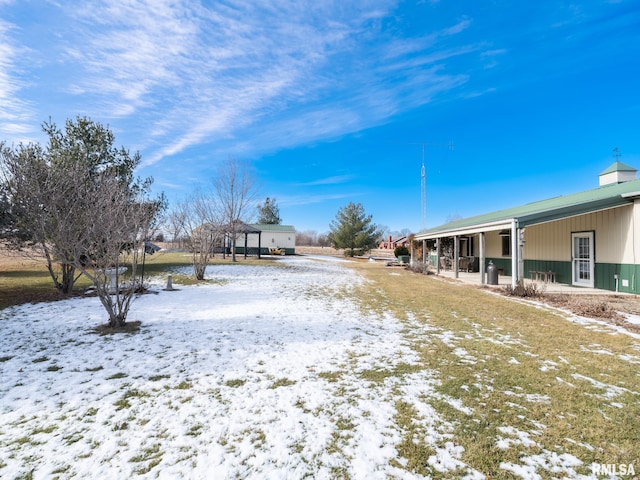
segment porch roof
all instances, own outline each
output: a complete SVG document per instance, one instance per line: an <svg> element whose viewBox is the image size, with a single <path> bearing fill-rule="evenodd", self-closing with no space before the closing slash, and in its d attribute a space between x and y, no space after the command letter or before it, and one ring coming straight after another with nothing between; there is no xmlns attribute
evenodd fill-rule
<svg viewBox="0 0 640 480"><path fill-rule="evenodd" d="M519 228L626 205L632 203L636 197L640 197L640 178L632 181L606 185L593 189L577 193L556 197L502 210L454 221L437 227L421 231L414 236L416 240L432 239L458 235L468 235L510 228L515 220Z"/></svg>
<svg viewBox="0 0 640 480"><path fill-rule="evenodd" d="M295 229L292 225L270 224L251 224L251 227L261 231L269 231L287 233L295 233Z"/></svg>

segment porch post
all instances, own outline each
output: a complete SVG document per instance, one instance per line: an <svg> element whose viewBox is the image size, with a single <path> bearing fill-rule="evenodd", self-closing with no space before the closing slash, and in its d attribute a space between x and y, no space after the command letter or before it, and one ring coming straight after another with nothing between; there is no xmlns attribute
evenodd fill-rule
<svg viewBox="0 0 640 480"><path fill-rule="evenodd" d="M518 231L518 279L519 283L523 284L525 276L524 267L524 248L525 242L524 238L525 228L519 228Z"/></svg>
<svg viewBox="0 0 640 480"><path fill-rule="evenodd" d="M437 259L436 263L437 267L437 274L441 274L441 266L440 262L441 252L441 243L440 238L436 238L436 251Z"/></svg>
<svg viewBox="0 0 640 480"><path fill-rule="evenodd" d="M428 260L427 251L427 243L426 239L423 239L422 243L423 259L423 264L428 264L427 258Z"/></svg>
<svg viewBox="0 0 640 480"><path fill-rule="evenodd" d="M227 235L226 231L223 235L223 259L226 259L227 240Z"/></svg>
<svg viewBox="0 0 640 480"><path fill-rule="evenodd" d="M258 259L262 258L261 257L261 231L259 231L258 234Z"/></svg>
<svg viewBox="0 0 640 480"><path fill-rule="evenodd" d="M518 263L518 235L517 220L512 218L511 238L512 268L512 288L516 287L519 280Z"/></svg>
<svg viewBox="0 0 640 480"><path fill-rule="evenodd" d="M454 272L455 272L454 276L455 278L459 278L459 271L458 267L459 259L459 236L456 235L454 238Z"/></svg>
<svg viewBox="0 0 640 480"><path fill-rule="evenodd" d="M480 280L481 286L485 284L486 277L485 258L485 233L481 232L479 235L479 252Z"/></svg>

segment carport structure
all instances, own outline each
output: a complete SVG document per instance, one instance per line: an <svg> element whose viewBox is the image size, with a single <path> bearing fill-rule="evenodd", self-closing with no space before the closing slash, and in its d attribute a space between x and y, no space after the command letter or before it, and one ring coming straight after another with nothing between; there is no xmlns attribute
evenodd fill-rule
<svg viewBox="0 0 640 480"><path fill-rule="evenodd" d="M229 224L224 227L225 245L229 245L230 250L236 248L238 237L244 238L243 251L244 258L246 259L248 255L257 255L258 258L261 258L261 239L262 231L254 226L245 223L241 221L237 221L232 224ZM258 247L256 248L247 247L249 235L258 235Z"/></svg>

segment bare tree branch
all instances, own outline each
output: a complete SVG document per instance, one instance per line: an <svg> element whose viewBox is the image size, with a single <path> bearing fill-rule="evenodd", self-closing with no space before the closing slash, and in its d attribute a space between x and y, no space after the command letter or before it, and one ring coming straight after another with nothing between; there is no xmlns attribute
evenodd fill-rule
<svg viewBox="0 0 640 480"><path fill-rule="evenodd" d="M237 161L233 158L229 158L227 162L220 165L217 175L213 180L213 191L220 207L221 217L232 242L232 260L236 262L236 246L240 222L251 223L255 214L255 208L259 192L256 181L248 165Z"/></svg>

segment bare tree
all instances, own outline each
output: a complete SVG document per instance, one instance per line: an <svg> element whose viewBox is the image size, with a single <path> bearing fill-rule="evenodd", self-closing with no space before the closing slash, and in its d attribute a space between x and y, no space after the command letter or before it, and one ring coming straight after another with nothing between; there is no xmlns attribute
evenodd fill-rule
<svg viewBox="0 0 640 480"><path fill-rule="evenodd" d="M53 256L52 248L57 239L51 238L52 233L56 236L64 235L70 226L63 224L56 224L54 219L50 216L50 203L68 212L64 219L68 219L72 212L69 197L59 198L62 179L47 160L44 150L37 144L20 145L14 149L0 144L0 153L4 175L3 184L12 207L12 224L10 229L5 232L6 245L27 255L42 256L46 259L47 267L56 288L63 293L70 293L77 278L74 265ZM60 245L57 252L64 258L64 247Z"/></svg>
<svg viewBox="0 0 640 480"><path fill-rule="evenodd" d="M307 230L302 232L296 232L295 236L297 245L301 245L312 246L317 245L317 239L318 235L316 231L311 230Z"/></svg>
<svg viewBox="0 0 640 480"><path fill-rule="evenodd" d="M322 247L325 247L330 245L330 241L328 237L328 233L323 233L325 234L319 234L317 240L318 245Z"/></svg>
<svg viewBox="0 0 640 480"><path fill-rule="evenodd" d="M182 231L186 236L187 245L192 255L195 278L203 281L208 262L213 253L214 245L220 241L224 234L221 227L220 212L214 199L209 194L198 192L179 204L172 215L181 220Z"/></svg>
<svg viewBox="0 0 640 480"><path fill-rule="evenodd" d="M91 223L94 209L89 193L100 176L107 174L122 184L131 194L144 191L150 184L150 180L141 181L133 179L133 171L140 161L139 153L131 155L123 148L114 148L114 136L109 129L84 117L78 117L75 121L67 120L64 132L51 121L43 124L43 129L50 139L46 149L37 144L20 145L14 149L0 143L0 161L4 175L3 186L12 205L12 227L4 231L11 247L28 252L34 251L46 259L48 270L57 289L65 294L71 292L77 277L76 266L71 260L78 238L75 234L82 225Z"/></svg>
<svg viewBox="0 0 640 480"><path fill-rule="evenodd" d="M168 214L166 218L166 225L169 234L171 238L171 242L175 249L175 244L181 237L185 231L185 225L187 212L182 208L182 204L178 204L177 207L172 209Z"/></svg>
<svg viewBox="0 0 640 480"><path fill-rule="evenodd" d="M140 160L139 153L132 156L125 150L113 148L113 135L108 129L85 118L78 118L75 122L67 120L65 133L50 122L43 127L51 139L46 150L32 144L11 149L0 144L2 171L7 174L3 183L12 207L12 224L7 236L15 247L34 247L46 258L47 266L57 288L64 293L70 292L79 274L85 274L94 284L98 295L109 316L109 326L124 327L132 299L142 286L138 276L137 261L164 205L164 196L152 201L146 197L152 180L141 181L133 178L133 170ZM124 264L131 265L126 274L127 282L120 282Z"/></svg>
<svg viewBox="0 0 640 480"><path fill-rule="evenodd" d="M213 191L220 209L221 220L232 242L232 261L236 262L236 244L241 223L251 223L255 210L256 200L259 193L255 179L247 165L229 157L227 162L220 165L217 176L213 179Z"/></svg>
<svg viewBox="0 0 640 480"><path fill-rule="evenodd" d="M83 224L78 223L73 233L76 239L67 261L71 263L93 282L98 296L109 317L109 327L120 328L125 325L131 303L135 296L142 291L141 274L138 267L144 253L145 241L149 236L154 220L162 206L160 201L151 201L145 198L142 191L135 195L113 175L106 173L91 182L91 189L86 197L92 204L85 207L92 212L92 220ZM55 211L54 215L64 215L64 212Z"/></svg>

